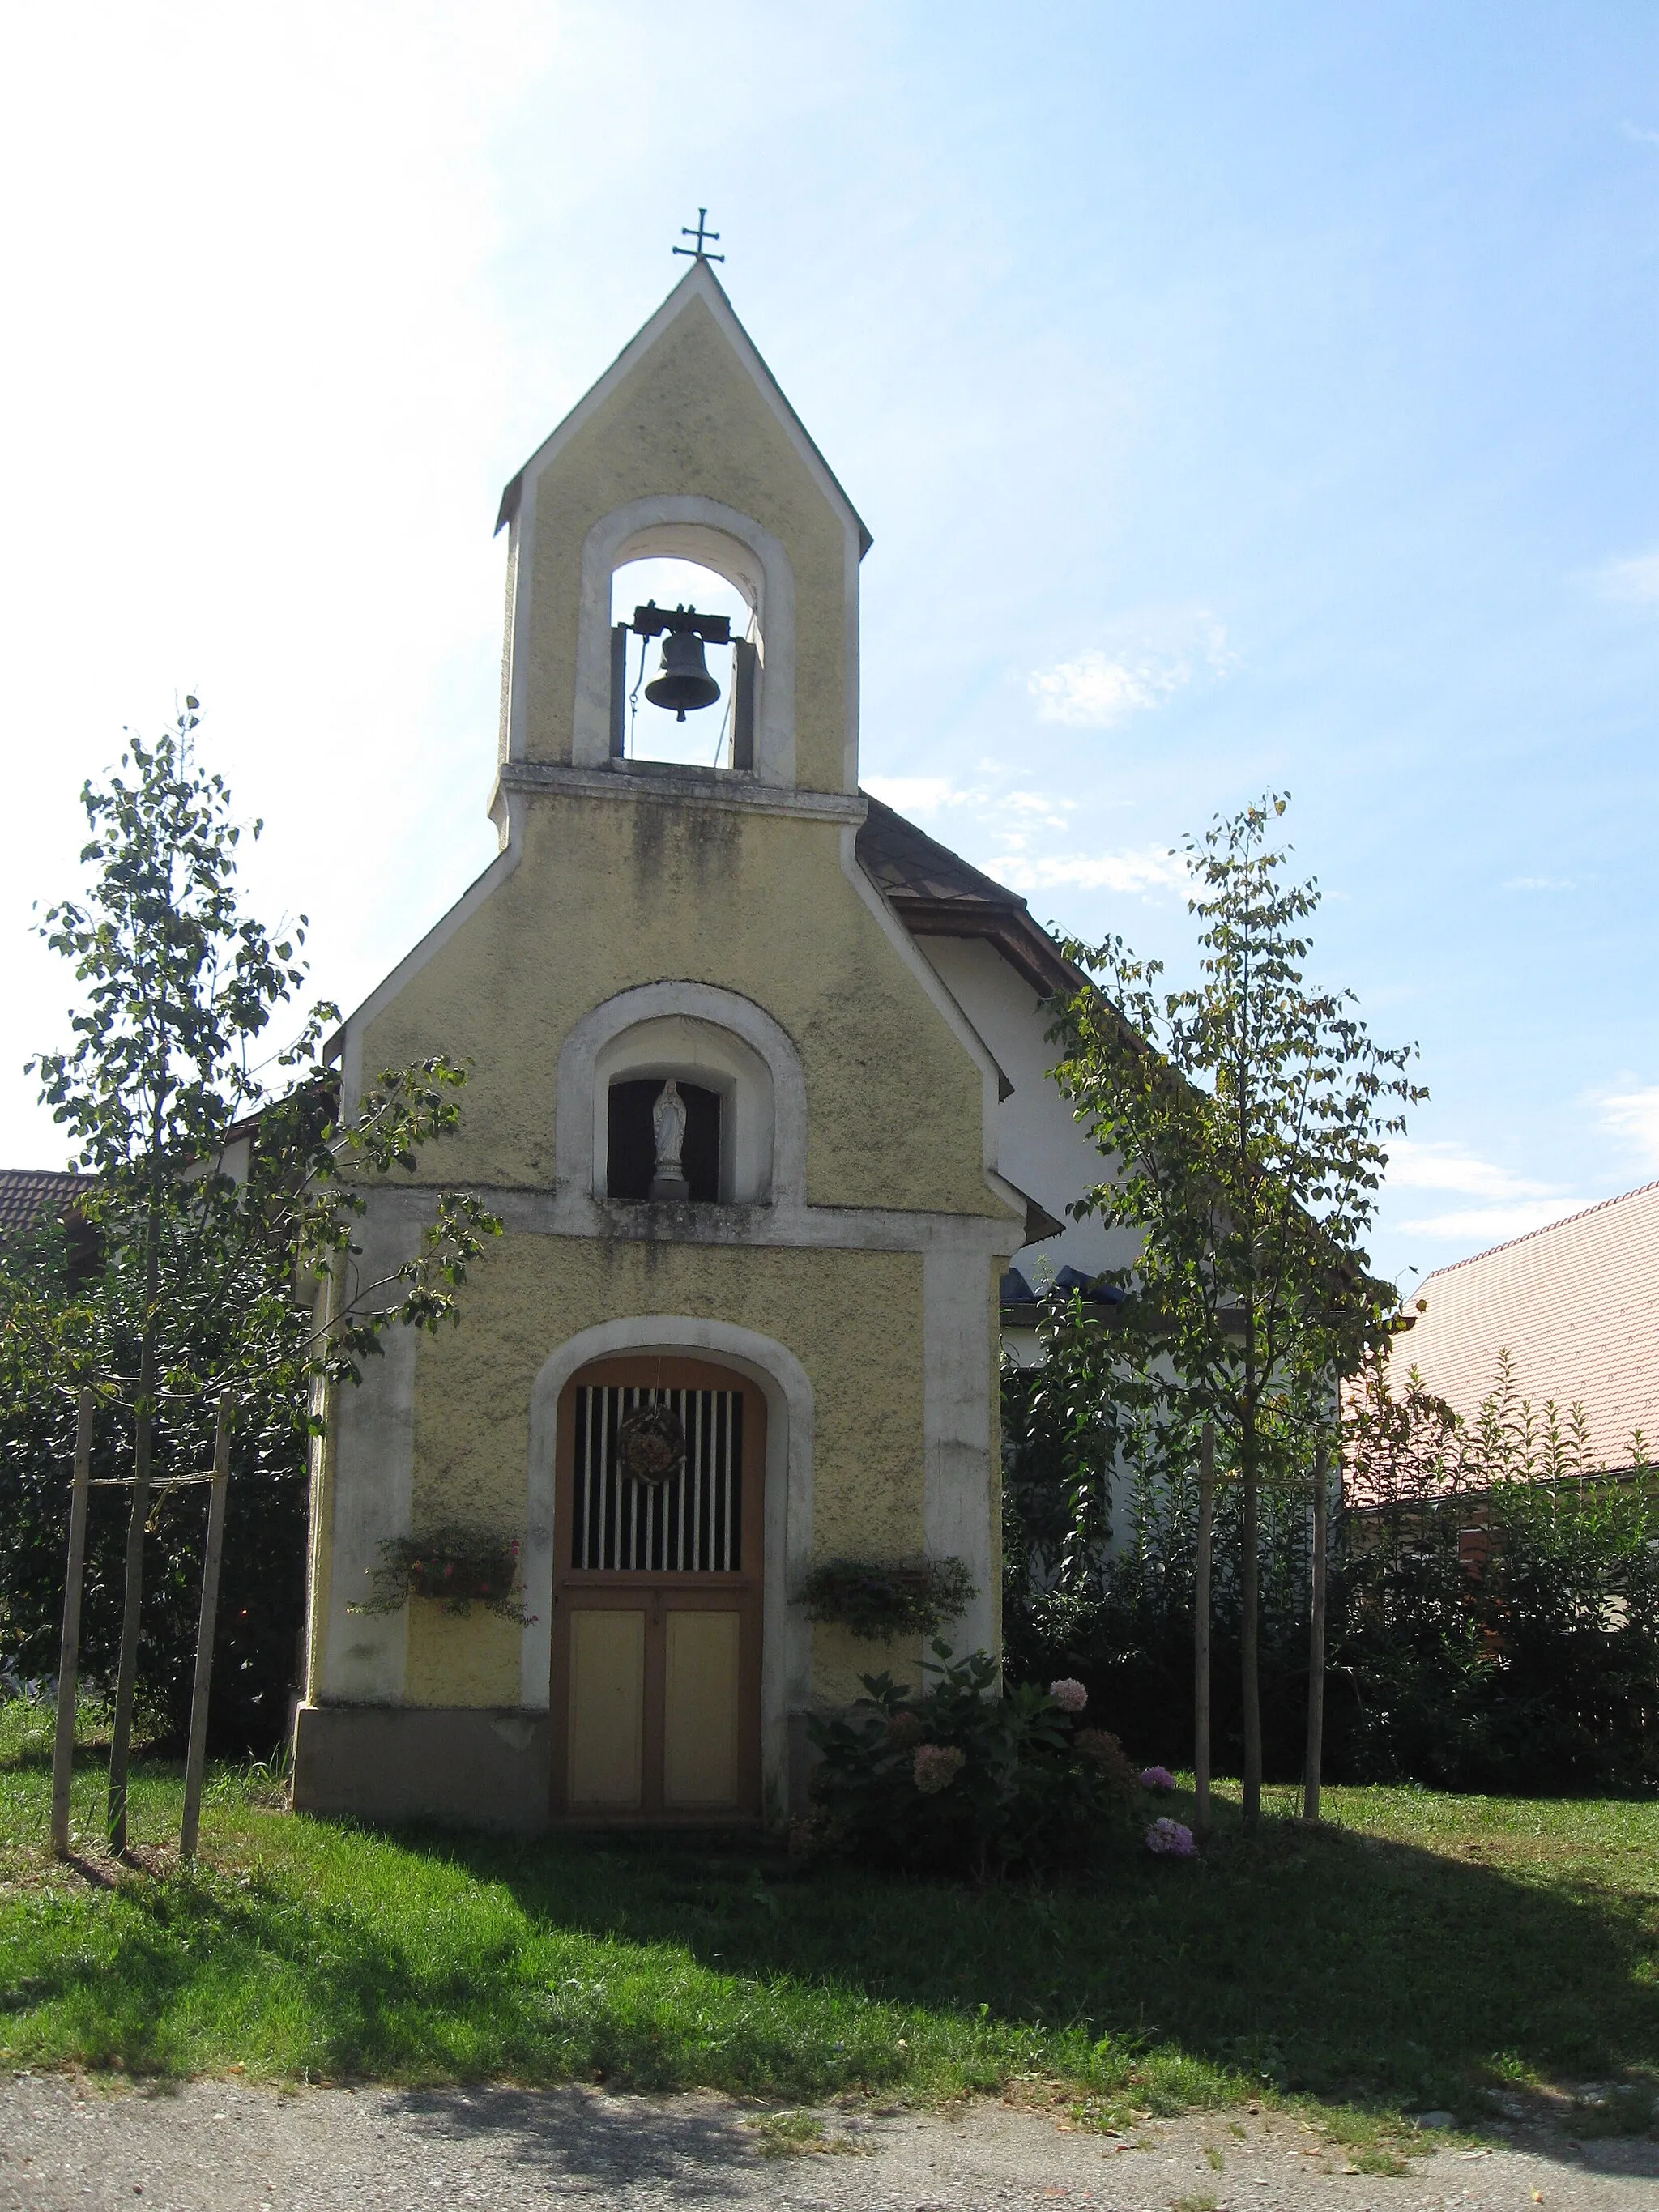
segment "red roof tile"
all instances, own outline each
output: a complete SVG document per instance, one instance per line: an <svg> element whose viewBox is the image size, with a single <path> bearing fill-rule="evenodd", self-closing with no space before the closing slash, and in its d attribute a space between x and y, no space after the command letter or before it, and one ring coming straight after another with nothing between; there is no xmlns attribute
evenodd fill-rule
<svg viewBox="0 0 1659 2212"><path fill-rule="evenodd" d="M0 1236L29 1227L42 1213L64 1209L86 1179L70 1171L0 1170Z"/></svg>
<svg viewBox="0 0 1659 2212"><path fill-rule="evenodd" d="M1654 1182L1431 1273L1419 1288L1428 1307L1393 1352L1395 1387L1411 1366L1468 1421L1492 1387L1501 1352L1510 1353L1518 1392L1538 1410L1553 1399L1564 1413L1576 1401L1584 1407L1594 1458L1614 1468L1630 1463L1627 1445L1632 1428L1642 1427L1650 1449L1659 1443L1659 1182Z"/></svg>

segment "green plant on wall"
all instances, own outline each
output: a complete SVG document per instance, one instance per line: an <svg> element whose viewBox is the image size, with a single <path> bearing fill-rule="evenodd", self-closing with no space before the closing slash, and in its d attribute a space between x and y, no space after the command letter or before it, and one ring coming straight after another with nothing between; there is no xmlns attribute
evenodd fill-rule
<svg viewBox="0 0 1659 2212"><path fill-rule="evenodd" d="M902 1635L932 1634L962 1614L977 1594L966 1563L957 1558L907 1563L880 1563L840 1558L820 1565L806 1577L799 1594L811 1620L844 1626L859 1639L890 1642Z"/></svg>
<svg viewBox="0 0 1659 2212"><path fill-rule="evenodd" d="M410 1597L437 1601L447 1613L465 1618L475 1606L522 1626L532 1619L522 1603L518 1544L490 1529L467 1523L447 1523L416 1535L385 1540L380 1546L383 1564L371 1573L371 1597L349 1610L363 1614L398 1612Z"/></svg>

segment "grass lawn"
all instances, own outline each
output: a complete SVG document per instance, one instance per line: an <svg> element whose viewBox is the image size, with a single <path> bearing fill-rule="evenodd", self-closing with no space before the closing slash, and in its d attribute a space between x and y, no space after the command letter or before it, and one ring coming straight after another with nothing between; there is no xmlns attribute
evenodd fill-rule
<svg viewBox="0 0 1659 2212"><path fill-rule="evenodd" d="M181 1874L159 1855L175 1841L181 1788L175 1766L138 1765L131 1821L139 1868L113 1869L95 1856L103 1776L94 1747L76 1772L75 1820L88 1859L59 1869L46 1857L50 1716L16 1703L0 1708L0 2055L17 2063L315 2079L605 2081L643 2088L699 2086L804 2101L858 2090L926 2098L1021 2083L1058 2089L1100 2121L1259 2095L1299 2094L1348 2114L1351 2132L1411 2106L1489 2115L1489 2088L1635 2083L1621 2109L1644 2124L1659 2076L1659 1806L1650 1803L1496 1801L1387 1789L1331 1790L1329 1827L1310 1834L1276 1815L1249 1844L1228 1823L1204 1862L1127 1857L1091 1887L984 1891L794 1864L777 1850L738 1839L575 1836L527 1843L418 1830L378 1832L295 1816L262 1801L258 1778L221 1769L210 1781L199 1869Z"/></svg>

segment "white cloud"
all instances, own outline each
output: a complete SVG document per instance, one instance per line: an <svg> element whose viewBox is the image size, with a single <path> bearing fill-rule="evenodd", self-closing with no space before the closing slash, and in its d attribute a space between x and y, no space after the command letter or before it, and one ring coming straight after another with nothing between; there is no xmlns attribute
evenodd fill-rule
<svg viewBox="0 0 1659 2212"><path fill-rule="evenodd" d="M1504 1243L1577 1212L1594 1201L1581 1198L1562 1197L1510 1205L1451 1210L1443 1213L1405 1220L1397 1224L1397 1232L1456 1243L1471 1254Z"/></svg>
<svg viewBox="0 0 1659 2212"><path fill-rule="evenodd" d="M1607 1097L1601 1101L1603 1122L1613 1132L1632 1142L1650 1164L1659 1168L1659 1085L1653 1085Z"/></svg>
<svg viewBox="0 0 1659 2212"><path fill-rule="evenodd" d="M1659 607L1659 550L1607 563L1596 571L1596 579L1603 595L1618 604L1645 607Z"/></svg>
<svg viewBox="0 0 1659 2212"><path fill-rule="evenodd" d="M1402 1138L1390 1144L1387 1181L1390 1188L1444 1190L1497 1200L1548 1200L1553 1206L1556 1187L1517 1176L1507 1169L1450 1144L1433 1144Z"/></svg>
<svg viewBox="0 0 1659 2212"><path fill-rule="evenodd" d="M1156 708L1201 677L1217 678L1230 669L1234 658L1227 652L1224 629L1206 613L1153 619L1131 641L1108 649L1093 648L1030 674L1027 683L1042 719L1079 727L1110 727L1133 714Z"/></svg>
<svg viewBox="0 0 1659 2212"><path fill-rule="evenodd" d="M1519 877L1505 880L1504 889L1528 891L1536 891L1559 890L1570 890L1575 887L1572 879L1540 877Z"/></svg>
<svg viewBox="0 0 1659 2212"><path fill-rule="evenodd" d="M1133 667L1091 650L1074 659L1032 674L1028 686L1038 701L1041 718L1075 726L1109 727L1134 712L1156 706L1187 680L1183 672Z"/></svg>
<svg viewBox="0 0 1659 2212"><path fill-rule="evenodd" d="M1395 1225L1397 1233L1428 1237L1457 1245L1468 1253L1487 1249L1573 1213L1590 1201L1556 1185L1528 1178L1457 1146L1400 1139L1392 1143L1386 1180L1389 1189L1444 1192L1480 1203L1455 1205L1442 1212L1401 1220Z"/></svg>
<svg viewBox="0 0 1659 2212"><path fill-rule="evenodd" d="M1022 890L1064 886L1107 890L1127 894L1144 893L1158 888L1185 888L1188 875L1184 859L1159 846L1100 855L1060 855L1036 858L1012 852L988 864L989 871Z"/></svg>
<svg viewBox="0 0 1659 2212"><path fill-rule="evenodd" d="M970 802L977 794L957 787L947 777L890 777L873 775L862 778L864 788L888 805L902 813L927 815Z"/></svg>
<svg viewBox="0 0 1659 2212"><path fill-rule="evenodd" d="M1039 818L1044 827L1064 830L1067 825L1064 815L1075 811L1077 801L1045 793L1016 791L997 794L993 804L997 814L1010 812L1030 818Z"/></svg>

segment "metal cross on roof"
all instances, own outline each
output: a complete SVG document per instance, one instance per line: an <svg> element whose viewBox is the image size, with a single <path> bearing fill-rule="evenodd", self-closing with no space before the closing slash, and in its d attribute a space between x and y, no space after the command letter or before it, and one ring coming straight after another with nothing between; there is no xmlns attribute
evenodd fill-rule
<svg viewBox="0 0 1659 2212"><path fill-rule="evenodd" d="M694 238L694 247L676 246L672 252L697 260L724 263L725 255L709 253L706 249L705 240L717 240L721 234L706 228L707 207L699 207L699 222L694 232L690 226L682 226L682 235Z"/></svg>

